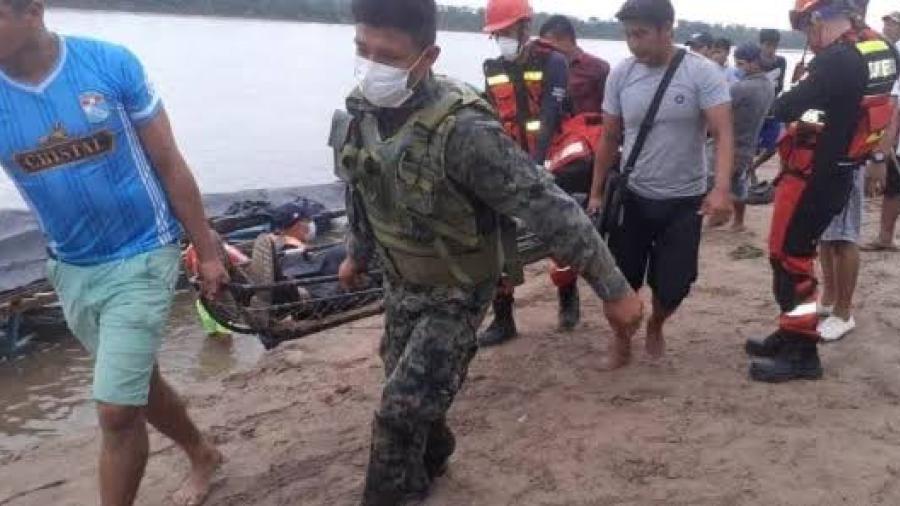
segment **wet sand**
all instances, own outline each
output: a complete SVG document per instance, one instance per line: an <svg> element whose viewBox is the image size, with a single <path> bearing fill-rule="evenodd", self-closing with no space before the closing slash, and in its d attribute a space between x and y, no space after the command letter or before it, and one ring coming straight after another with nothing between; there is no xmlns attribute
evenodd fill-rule
<svg viewBox="0 0 900 506"><path fill-rule="evenodd" d="M508 345L479 353L449 418L460 439L447 476L437 482L428 505L838 505L900 504L900 255L865 254L857 303L858 331L841 343L823 347L825 380L776 386L753 384L747 379L743 340L772 330L776 309L770 294L770 271L765 257L734 259L733 252L763 251L770 208L750 208L748 233L710 231L703 241L701 278L692 296L669 326L669 356L658 365L642 360L623 370L608 373L602 366L609 334L598 301L583 290L585 321L574 333L556 332L556 296L541 267L534 267L518 298L521 337ZM263 357L253 370L198 381L185 391L192 411L229 458L208 505L349 505L357 503L367 460L370 418L378 399L382 370L376 352L382 320L374 318L287 345ZM87 428L44 440L34 449L0 455L0 505L96 505L95 474L96 433ZM187 464L170 444L154 434L153 454L138 504L159 506L176 489ZM875 232L877 207L869 203L865 229L868 237ZM641 339L634 342L638 358Z"/></svg>

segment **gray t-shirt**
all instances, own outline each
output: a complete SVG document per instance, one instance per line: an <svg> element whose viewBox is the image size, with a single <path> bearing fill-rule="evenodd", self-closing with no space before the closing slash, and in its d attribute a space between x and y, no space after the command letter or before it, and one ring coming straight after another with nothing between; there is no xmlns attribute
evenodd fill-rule
<svg viewBox="0 0 900 506"><path fill-rule="evenodd" d="M715 63L698 55L687 53L664 96L653 127L641 152L630 180L630 188L642 197L659 200L703 195L707 192L705 151L704 146L707 136L707 126L703 111L730 102L729 88L723 73ZM638 62L632 57L624 61L613 70L607 82L603 109L605 114L622 117L624 130L623 159L627 159L636 139L641 124L666 70L665 66L652 68Z"/></svg>
<svg viewBox="0 0 900 506"><path fill-rule="evenodd" d="M768 77L764 74L757 74L746 78L732 85L731 89L735 143L735 173L748 170L757 151L760 130L775 98L775 91Z"/></svg>

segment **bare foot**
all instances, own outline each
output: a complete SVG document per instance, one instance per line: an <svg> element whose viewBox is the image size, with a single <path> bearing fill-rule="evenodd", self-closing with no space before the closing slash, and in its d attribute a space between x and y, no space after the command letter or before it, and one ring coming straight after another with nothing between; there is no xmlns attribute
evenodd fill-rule
<svg viewBox="0 0 900 506"><path fill-rule="evenodd" d="M224 461L224 457L219 450L208 444L206 449L202 451L202 456L192 463L192 468L188 477L180 488L172 497L173 502L178 506L199 506L205 501L210 492L213 478Z"/></svg>
<svg viewBox="0 0 900 506"><path fill-rule="evenodd" d="M661 358L665 355L665 341L663 333L662 324L658 324L651 319L648 323L647 328L645 347L646 354L652 359L657 360Z"/></svg>
<svg viewBox="0 0 900 506"><path fill-rule="evenodd" d="M630 337L617 335L610 341L608 351L609 358L607 365L607 370L614 370L622 368L628 365L631 361L631 341Z"/></svg>

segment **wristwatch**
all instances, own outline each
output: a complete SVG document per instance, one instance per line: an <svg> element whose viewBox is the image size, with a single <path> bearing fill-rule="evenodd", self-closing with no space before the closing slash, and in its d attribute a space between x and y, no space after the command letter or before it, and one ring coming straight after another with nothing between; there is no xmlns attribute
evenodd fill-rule
<svg viewBox="0 0 900 506"><path fill-rule="evenodd" d="M887 159L886 154L882 151L874 151L870 157L870 161L874 163L885 163Z"/></svg>

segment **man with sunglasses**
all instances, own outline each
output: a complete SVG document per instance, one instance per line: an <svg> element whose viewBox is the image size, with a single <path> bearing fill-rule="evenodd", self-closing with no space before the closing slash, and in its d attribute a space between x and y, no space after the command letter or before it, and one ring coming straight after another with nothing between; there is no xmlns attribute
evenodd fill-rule
<svg viewBox="0 0 900 506"><path fill-rule="evenodd" d="M818 330L817 282L814 267L818 241L833 220L846 206L859 168L878 146L891 118L890 92L897 78L897 56L891 45L864 24L866 0L798 0L790 18L794 29L806 32L810 47L816 55L805 78L776 101L772 115L791 126L779 146L783 168L777 187L770 239L770 260L773 267L775 296L782 310L778 330L764 340L748 340L747 351L752 358L750 374L753 381L782 382L801 379L820 379L823 373L817 349L821 337Z"/></svg>

